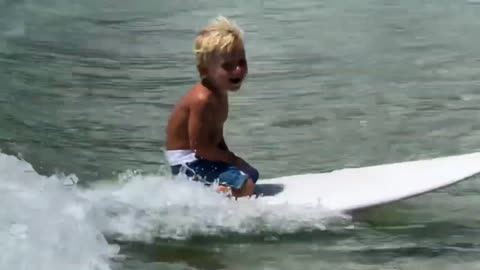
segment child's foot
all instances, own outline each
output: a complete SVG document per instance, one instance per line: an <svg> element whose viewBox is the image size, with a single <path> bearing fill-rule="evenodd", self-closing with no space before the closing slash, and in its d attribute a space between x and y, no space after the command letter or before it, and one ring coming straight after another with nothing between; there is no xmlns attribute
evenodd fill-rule
<svg viewBox="0 0 480 270"><path fill-rule="evenodd" d="M231 188L227 186L225 186L219 185L216 190L218 192L225 194L229 195L227 196L230 197L231 195Z"/></svg>

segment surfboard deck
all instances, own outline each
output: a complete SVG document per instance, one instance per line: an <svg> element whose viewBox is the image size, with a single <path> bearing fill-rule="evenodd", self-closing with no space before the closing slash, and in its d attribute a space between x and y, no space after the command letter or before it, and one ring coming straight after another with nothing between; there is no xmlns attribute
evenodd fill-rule
<svg viewBox="0 0 480 270"><path fill-rule="evenodd" d="M257 183L256 193L261 194L257 199L267 204L281 204L303 206L315 206L319 205L327 210L345 212L378 206L406 199L452 185L472 177L480 173L480 152L467 154L441 157L437 158L403 162L355 168L347 168L325 173L294 175L262 180Z"/></svg>

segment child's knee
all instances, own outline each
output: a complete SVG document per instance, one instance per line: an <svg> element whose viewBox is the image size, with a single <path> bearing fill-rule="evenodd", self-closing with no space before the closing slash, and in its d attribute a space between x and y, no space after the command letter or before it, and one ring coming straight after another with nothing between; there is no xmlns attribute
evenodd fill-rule
<svg viewBox="0 0 480 270"><path fill-rule="evenodd" d="M251 164L246 163L245 165L244 172L252 179L255 184L258 179L259 179L259 173L257 169L250 165Z"/></svg>
<svg viewBox="0 0 480 270"><path fill-rule="evenodd" d="M250 178L245 181L245 184L242 189L243 196L248 196L252 195L255 190L255 182Z"/></svg>
<svg viewBox="0 0 480 270"><path fill-rule="evenodd" d="M250 178L246 180L242 188L240 189L232 189L232 194L234 197L238 197L249 196L253 194L255 189L255 185L254 181Z"/></svg>
<svg viewBox="0 0 480 270"><path fill-rule="evenodd" d="M247 195L252 195L254 193L255 187L255 181L253 179L249 178L246 182L244 187L245 189L245 193L246 191Z"/></svg>

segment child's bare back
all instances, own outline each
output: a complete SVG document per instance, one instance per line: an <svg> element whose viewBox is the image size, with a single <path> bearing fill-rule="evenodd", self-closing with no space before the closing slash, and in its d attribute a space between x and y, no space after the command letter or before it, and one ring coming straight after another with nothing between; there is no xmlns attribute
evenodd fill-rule
<svg viewBox="0 0 480 270"><path fill-rule="evenodd" d="M201 79L180 101L175 107L169 120L167 131L167 158L174 175L182 173L191 179L210 184L214 181L218 181L223 190L227 189L232 191L232 195L236 197L251 195L254 191L254 186L259 176L258 171L242 159L231 152L226 143L223 134L223 127L228 115L228 91L237 91L240 87L248 72L244 46L240 29L225 18L220 17L217 21L205 28L197 37L195 45L195 51L197 66Z"/></svg>

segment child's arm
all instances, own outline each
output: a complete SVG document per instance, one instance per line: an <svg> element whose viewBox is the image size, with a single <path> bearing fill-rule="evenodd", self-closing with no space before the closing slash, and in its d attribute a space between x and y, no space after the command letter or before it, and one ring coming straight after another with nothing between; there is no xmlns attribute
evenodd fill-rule
<svg viewBox="0 0 480 270"><path fill-rule="evenodd" d="M258 170L253 167L248 163L240 157L237 156L237 160L235 166L251 177L254 182L255 182L259 179L259 174ZM228 147L225 142L223 135L222 134L222 138L218 146L219 148L226 151L230 151Z"/></svg>
<svg viewBox="0 0 480 270"><path fill-rule="evenodd" d="M218 148L222 150L229 151L230 153L230 151L227 145L226 144L225 140L222 134L222 138L218 145Z"/></svg>
<svg viewBox="0 0 480 270"><path fill-rule="evenodd" d="M210 141L208 135L210 130L209 123L215 118L214 115L215 112L211 111L208 96L191 104L188 127L188 130L191 148L201 157L209 160L225 162L236 166L240 161L234 154L227 150L221 149L216 145Z"/></svg>

